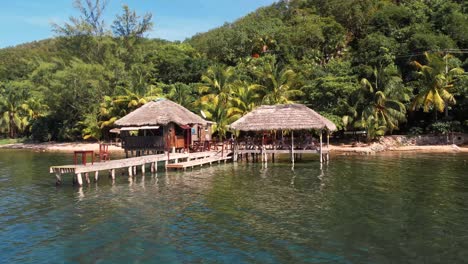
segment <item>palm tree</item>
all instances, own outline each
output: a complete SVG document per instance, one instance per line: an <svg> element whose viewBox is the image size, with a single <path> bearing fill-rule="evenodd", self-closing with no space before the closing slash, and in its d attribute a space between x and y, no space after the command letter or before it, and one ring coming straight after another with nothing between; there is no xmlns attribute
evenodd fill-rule
<svg viewBox="0 0 468 264"><path fill-rule="evenodd" d="M216 65L208 68L207 72L202 76L203 85L199 87L199 92L202 96L201 101L209 101L209 97L215 97L223 103L227 103L231 97L232 93L232 87L236 79L234 72L234 68L230 67L225 67L220 65Z"/></svg>
<svg viewBox="0 0 468 264"><path fill-rule="evenodd" d="M228 125L241 117L241 114L237 108L231 107L230 103L226 104L218 97L214 96L208 101L202 101L201 104L203 110L206 114L207 118L212 121L215 122L212 127L213 131L217 133L221 140L225 137L226 133L228 130Z"/></svg>
<svg viewBox="0 0 468 264"><path fill-rule="evenodd" d="M125 94L112 97L108 96L104 96L104 101L100 104L99 119L98 123L100 128L101 129L112 126L116 120L134 110L140 107L150 101L159 98L161 93L161 88L151 86L148 91L145 95L141 95L133 92L125 88ZM94 119L87 117L82 122L85 126L85 131L94 131ZM85 132L83 133L86 135L89 133ZM85 124L92 124L89 126Z"/></svg>
<svg viewBox="0 0 468 264"><path fill-rule="evenodd" d="M257 106L261 103L261 98L260 94L261 92L262 86L257 84L251 84L246 81L237 81L233 86L233 94L231 99L232 107L237 109L236 113L237 112L241 114L241 115L245 115L246 113L250 112Z"/></svg>
<svg viewBox="0 0 468 264"><path fill-rule="evenodd" d="M441 112L445 111L446 116L448 116L448 105L457 103L451 91L454 86L454 81L456 76L464 73L463 68L455 67L449 69L448 60L453 57L449 54L441 57L437 54L430 54L426 52L424 55L428 64L424 65L416 61L411 62L417 70L417 80L416 85L419 91L412 104L412 111L422 107L425 113L431 109Z"/></svg>
<svg viewBox="0 0 468 264"><path fill-rule="evenodd" d="M385 134L385 132L394 130L399 128L400 123L406 121L406 109L404 102L408 102L410 90L403 86L402 80L395 66L390 65L380 71L375 69L373 73L374 81L372 84L366 77L361 80L361 102L364 106L361 116L360 125L368 130L368 137L371 138Z"/></svg>
<svg viewBox="0 0 468 264"><path fill-rule="evenodd" d="M238 109L232 106L232 103L234 91L234 85L236 82L236 77L234 74L234 68L230 67L225 67L220 65L216 65L210 67L202 77L203 84L199 88L199 94L202 96L196 101L196 105L200 107L206 114L207 118L215 123L213 127L213 132L217 132L221 139L226 135L227 129L227 125L240 117Z"/></svg>
<svg viewBox="0 0 468 264"><path fill-rule="evenodd" d="M264 92L262 102L269 105L291 103L294 97L302 95L303 93L302 91L296 88L298 84L297 79L297 75L294 71L290 69L286 69L280 70L278 63L277 65L274 59L257 68L256 68L254 72L255 75L258 79L259 84L262 85Z"/></svg>
<svg viewBox="0 0 468 264"><path fill-rule="evenodd" d="M169 90L168 98L181 105L189 109L195 99L192 93L192 91L193 91L191 86L183 83L176 83L171 85L170 86L170 92Z"/></svg>
<svg viewBox="0 0 468 264"><path fill-rule="evenodd" d="M30 112L30 108L26 101L29 99L29 93L22 83L14 82L9 82L1 89L0 106L0 130L5 133L7 133L10 138L15 138L18 133L22 133L29 124L30 118L29 114Z"/></svg>

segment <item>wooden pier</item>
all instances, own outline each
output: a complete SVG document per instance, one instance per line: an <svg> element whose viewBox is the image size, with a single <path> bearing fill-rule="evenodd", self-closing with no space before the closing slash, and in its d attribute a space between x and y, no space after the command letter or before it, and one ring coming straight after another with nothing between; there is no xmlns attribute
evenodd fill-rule
<svg viewBox="0 0 468 264"><path fill-rule="evenodd" d="M148 164L151 172L157 172L158 164L160 162L165 162L165 169L172 168L178 168L185 169L189 167L201 166L205 164L211 164L215 162L226 161L233 158L228 155L232 152L228 151L205 151L207 152L184 153L175 153L152 155L108 161L91 164L81 165L74 165L54 166L50 167L50 173L56 175L56 182L58 185L62 183L62 174L74 174L73 182L80 186L83 185L83 174L86 182L90 183L89 173L94 173L94 180L97 181L99 177L99 172L108 171L111 178L114 180L116 173L116 169L127 168L129 177L136 175L137 171L137 167L141 166L142 173L145 173L146 167Z"/></svg>
<svg viewBox="0 0 468 264"><path fill-rule="evenodd" d="M302 156L302 154L319 154L319 159L320 163L329 161L330 156L329 153L330 153L328 148L320 150L321 149L288 149L290 150L282 149L270 149L260 148L258 149L247 149L237 150L233 153L235 153L234 161L237 161L238 159L242 160L245 158L246 161L249 161L249 156L251 156L251 160L255 162L256 161L260 160L263 162L268 162L268 157L272 157L270 159L273 163L275 160L275 155L280 154L286 154L290 156L293 163L297 158Z"/></svg>

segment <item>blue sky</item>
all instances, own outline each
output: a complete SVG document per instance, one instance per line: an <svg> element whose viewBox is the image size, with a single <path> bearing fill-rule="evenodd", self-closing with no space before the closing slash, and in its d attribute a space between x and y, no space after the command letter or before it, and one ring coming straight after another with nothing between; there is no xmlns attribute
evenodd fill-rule
<svg viewBox="0 0 468 264"><path fill-rule="evenodd" d="M149 33L147 37L161 38L171 40L183 40L199 32L203 32L221 25L225 22L231 22L262 6L270 5L276 0L129 0L125 1L119 0L108 0L105 19L108 25L111 24L115 15L121 12L121 6L126 3L140 15L150 11L153 15L153 21L155 25L153 32ZM61 24L67 21L69 16L78 15L72 4L72 0L12 0L3 2L0 9L0 48L51 37L55 36L51 29L51 22Z"/></svg>

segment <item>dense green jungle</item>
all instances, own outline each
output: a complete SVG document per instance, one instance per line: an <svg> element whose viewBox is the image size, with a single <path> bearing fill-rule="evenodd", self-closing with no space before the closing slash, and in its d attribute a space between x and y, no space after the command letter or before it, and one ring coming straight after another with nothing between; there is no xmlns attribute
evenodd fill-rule
<svg viewBox="0 0 468 264"><path fill-rule="evenodd" d="M64 23L51 25L55 38L0 49L0 138L26 138L38 141L108 140L114 121L151 100L162 97L172 100L197 113L204 112L208 119L215 122L214 131L221 138L228 133L228 125L256 107L265 104L302 103L332 120L341 131L365 130L369 140L391 133L413 134L459 132L468 132L468 1L457 0L283 0L261 8L237 20L179 42L148 38L148 33L157 26L152 23L152 14L138 14L125 4L113 21L104 21L105 2L97 0L78 0L73 3L81 14Z"/></svg>

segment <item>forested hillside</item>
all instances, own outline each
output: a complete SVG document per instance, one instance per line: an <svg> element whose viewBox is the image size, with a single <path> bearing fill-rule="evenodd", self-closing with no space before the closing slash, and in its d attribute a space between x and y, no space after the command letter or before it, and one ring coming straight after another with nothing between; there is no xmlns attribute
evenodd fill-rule
<svg viewBox="0 0 468 264"><path fill-rule="evenodd" d="M152 28L151 14L138 15L125 5L114 21L101 21L106 7L99 1L86 0L75 3L82 15L63 25L52 25L56 38L0 50L0 133L6 137L30 136L39 141L54 140L105 139L115 120L152 99L165 96L197 112L203 110L211 120L216 122L215 130L221 137L226 133L228 124L259 105L293 102L303 103L330 118L343 130L367 130L370 139L390 133L425 133L468 130L468 50L468 2L461 0L302 0L280 1L211 31L199 34L181 43L144 38Z"/></svg>

